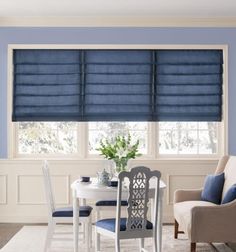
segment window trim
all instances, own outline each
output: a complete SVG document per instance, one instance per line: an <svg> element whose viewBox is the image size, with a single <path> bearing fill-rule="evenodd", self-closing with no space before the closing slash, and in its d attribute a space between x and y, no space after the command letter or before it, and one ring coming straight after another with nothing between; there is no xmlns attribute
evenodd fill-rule
<svg viewBox="0 0 236 252"><path fill-rule="evenodd" d="M174 44L162 45L164 44L156 45L142 45L136 44L132 45L124 44L119 45L115 44L88 45L82 44L69 45L63 44L8 44L8 88L7 92L8 100L7 108L8 126L8 158L21 159L43 159L41 158L58 159L101 160L102 158L97 155L92 155L88 153L88 148L83 148L88 145L88 127L87 123L80 123L78 133L78 153L70 155L63 155L59 154L51 155L19 155L16 151L18 145L16 125L11 120L13 105L12 107L13 98L12 100L13 86L13 50L16 49L219 49L223 50L224 63L223 68L223 91L222 122L217 125L219 125L218 134L219 134L218 141L218 153L209 155L202 154L192 155L175 155L159 154L158 149L158 145L152 140L157 138L158 123L148 123L148 154L138 159L145 160L171 160L214 159L218 159L220 156L228 154L228 79L228 45L224 44L203 45L185 44L178 45Z"/></svg>

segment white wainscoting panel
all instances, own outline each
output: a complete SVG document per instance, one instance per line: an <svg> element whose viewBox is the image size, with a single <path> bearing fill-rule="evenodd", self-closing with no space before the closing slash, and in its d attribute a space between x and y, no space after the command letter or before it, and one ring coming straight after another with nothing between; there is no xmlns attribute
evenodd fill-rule
<svg viewBox="0 0 236 252"><path fill-rule="evenodd" d="M47 222L47 208L45 202L45 196L42 173L42 160L14 160L0 160L0 222L9 222L38 223ZM162 173L162 179L167 185L164 196L164 203L163 210L164 222L173 222L173 212L172 208L173 194L176 189L191 188L199 188L203 186L204 177L208 174L213 173L217 164L217 160L134 160L129 163L131 167L139 165L143 165L158 170ZM60 206L67 206L72 204L70 185L74 180L78 179L81 175L96 176L96 172L103 170L104 160L50 160L49 162L56 203Z"/></svg>
<svg viewBox="0 0 236 252"><path fill-rule="evenodd" d="M169 175L168 173L167 178L167 203L168 205L172 205L173 204L174 196L174 192L178 189L198 189L199 187L199 185L203 185L205 175Z"/></svg>
<svg viewBox="0 0 236 252"><path fill-rule="evenodd" d="M37 205L44 204L46 203L45 198L45 193L44 189L43 176L41 175L18 175L17 178L17 204L32 205ZM70 190L69 175L53 175L51 179L52 179L52 185L54 193L54 196L56 204L63 204L65 205L70 204Z"/></svg>
<svg viewBox="0 0 236 252"><path fill-rule="evenodd" d="M7 203L7 175L0 175L0 204L2 205L6 205Z"/></svg>

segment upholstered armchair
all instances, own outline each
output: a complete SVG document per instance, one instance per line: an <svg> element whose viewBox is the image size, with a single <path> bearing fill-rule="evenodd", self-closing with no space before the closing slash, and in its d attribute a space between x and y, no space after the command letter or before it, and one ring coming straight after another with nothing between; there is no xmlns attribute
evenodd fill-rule
<svg viewBox="0 0 236 252"><path fill-rule="evenodd" d="M186 233L191 243L191 252L196 252L196 243L201 242L213 243L214 242L221 242L225 243L230 242L236 242L236 200L226 204L220 205L201 200L201 195L202 189L195 190L178 190L175 192L174 201L175 232L174 235L177 240L179 233ZM223 197L231 186L236 183L236 156L223 156L219 162L215 174L225 173L225 179L222 196Z"/></svg>

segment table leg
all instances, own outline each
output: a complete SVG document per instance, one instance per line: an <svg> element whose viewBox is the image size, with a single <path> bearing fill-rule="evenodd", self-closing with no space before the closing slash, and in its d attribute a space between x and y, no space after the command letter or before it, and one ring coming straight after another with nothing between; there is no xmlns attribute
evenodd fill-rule
<svg viewBox="0 0 236 252"><path fill-rule="evenodd" d="M159 192L159 196L158 213L157 227L158 237L158 252L161 252L162 250L162 212L163 196L163 190L160 190Z"/></svg>
<svg viewBox="0 0 236 252"><path fill-rule="evenodd" d="M74 252L78 252L78 242L79 226L79 199L78 199L76 194L76 190L74 190L72 191L73 197L73 228L74 244Z"/></svg>

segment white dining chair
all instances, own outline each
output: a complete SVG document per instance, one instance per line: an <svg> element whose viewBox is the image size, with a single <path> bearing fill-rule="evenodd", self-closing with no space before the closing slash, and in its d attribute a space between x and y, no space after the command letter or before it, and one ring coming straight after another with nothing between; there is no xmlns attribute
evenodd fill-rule
<svg viewBox="0 0 236 252"><path fill-rule="evenodd" d="M95 233L95 247L96 251L100 251L100 235L104 235L113 238L115 241L116 252L120 252L120 240L125 239L140 239L140 251L146 251L144 248L144 238L153 237L153 251L157 252L158 247L157 232L157 227L159 188L161 174L158 170L152 171L148 167L141 166L132 168L129 172L121 172L118 176L118 184L117 201L116 218L107 219L103 219L96 222ZM154 206L153 213L153 220L149 221L147 217L149 205L148 206L149 198L149 180L153 177L156 179L155 186ZM128 184L126 190L129 190L128 197L127 218L121 218L121 209L122 189L124 186L124 181L125 177L129 180L125 184Z"/></svg>
<svg viewBox="0 0 236 252"><path fill-rule="evenodd" d="M108 213L110 214L114 212L114 217L117 204L117 200L115 199L108 199L106 200L100 200L95 203L95 210L94 208L96 215L96 221L98 221L103 213ZM113 177L116 163L112 160L105 160L103 164L104 164L105 169L108 170L112 177ZM122 208L127 208L128 204L127 200L122 200L121 203Z"/></svg>
<svg viewBox="0 0 236 252"><path fill-rule="evenodd" d="M97 201L95 204L96 221L100 220L101 216L101 213L107 213L112 214L110 213L114 212L114 216L115 216L115 212L117 204L117 200L100 200L102 201ZM121 206L123 209L127 208L128 204L129 203L125 200L121 201Z"/></svg>
<svg viewBox="0 0 236 252"><path fill-rule="evenodd" d="M54 197L49 168L49 165L47 161L43 161L43 166L42 166L44 181L46 199L48 207L48 226L46 239L44 248L44 252L48 252L51 246L52 240L62 240L64 239L55 238L53 237L55 233L55 226L58 224L64 224L73 223L73 207L55 208ZM84 230L83 234L85 238L86 251L89 251L91 242L91 238L92 232L91 233L92 221L91 214L92 210L92 206L80 206L79 213L79 218L80 222L84 225Z"/></svg>

